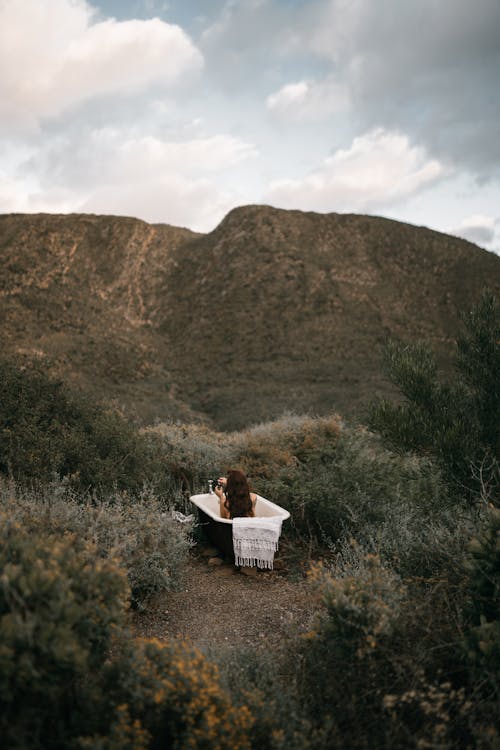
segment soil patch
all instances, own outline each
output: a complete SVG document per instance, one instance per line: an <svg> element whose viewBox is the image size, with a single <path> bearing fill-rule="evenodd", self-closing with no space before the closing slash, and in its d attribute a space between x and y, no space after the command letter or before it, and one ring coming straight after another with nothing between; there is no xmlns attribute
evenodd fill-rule
<svg viewBox="0 0 500 750"><path fill-rule="evenodd" d="M217 647L239 648L247 646L268 648L278 645L287 634L307 631L318 606L317 598L304 577L283 570L263 571L247 570L240 572L230 563L223 561L215 565L213 550L197 546L192 553L186 568L181 590L160 595L151 603L147 613L134 615L133 627L138 636L152 637L164 640L172 638L187 639L204 651Z"/></svg>

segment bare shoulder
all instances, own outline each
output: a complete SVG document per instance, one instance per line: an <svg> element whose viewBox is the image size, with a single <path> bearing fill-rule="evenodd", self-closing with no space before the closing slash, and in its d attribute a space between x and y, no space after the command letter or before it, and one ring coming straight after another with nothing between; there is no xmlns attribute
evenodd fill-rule
<svg viewBox="0 0 500 750"><path fill-rule="evenodd" d="M257 495L254 493L250 493L250 497L253 505L255 505L255 504L257 500Z"/></svg>

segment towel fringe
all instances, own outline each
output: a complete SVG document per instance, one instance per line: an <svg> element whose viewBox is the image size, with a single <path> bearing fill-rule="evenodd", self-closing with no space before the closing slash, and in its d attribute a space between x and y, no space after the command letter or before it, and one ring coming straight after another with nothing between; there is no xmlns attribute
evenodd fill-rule
<svg viewBox="0 0 500 750"><path fill-rule="evenodd" d="M245 557L235 556L235 565L239 567L256 567L268 569L273 570L273 560L264 559L255 557Z"/></svg>

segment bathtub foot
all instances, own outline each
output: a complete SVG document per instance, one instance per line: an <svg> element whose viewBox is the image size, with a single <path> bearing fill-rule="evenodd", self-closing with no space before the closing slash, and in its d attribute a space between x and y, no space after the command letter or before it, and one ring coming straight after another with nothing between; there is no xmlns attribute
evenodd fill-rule
<svg viewBox="0 0 500 750"><path fill-rule="evenodd" d="M258 575L258 570L256 567L242 566L240 567L239 568L239 572L244 575L250 577L257 577Z"/></svg>

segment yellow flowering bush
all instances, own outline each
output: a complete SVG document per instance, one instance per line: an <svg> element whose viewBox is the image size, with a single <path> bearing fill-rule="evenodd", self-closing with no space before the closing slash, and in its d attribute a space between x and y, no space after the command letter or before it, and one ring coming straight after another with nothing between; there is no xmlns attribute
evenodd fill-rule
<svg viewBox="0 0 500 750"><path fill-rule="evenodd" d="M143 724L152 736L151 748L169 748L173 750L251 750L247 734L253 722L249 710L246 706L233 707L229 698L222 688L217 668L190 644L175 642L161 643L157 640L137 639L111 667L108 676L108 690L114 701L126 702L132 716L140 717Z"/></svg>
<svg viewBox="0 0 500 750"><path fill-rule="evenodd" d="M66 738L75 735L81 728L82 706L86 701L87 689L83 687L87 676L101 669L115 632L123 623L125 608L129 593L125 575L112 561L98 558L93 548L72 535L42 538L29 534L18 524L10 522L6 516L0 516L0 735L7 748L65 747Z"/></svg>
<svg viewBox="0 0 500 750"><path fill-rule="evenodd" d="M318 629L323 638L335 639L337 649L342 651L347 655L362 658L375 649L380 639L390 636L399 611L400 604L404 591L404 587L396 575L382 565L379 556L368 553L364 558L364 564L359 574L342 577L335 577L321 564L314 565L309 574L310 580L321 586L321 594L326 613Z"/></svg>
<svg viewBox="0 0 500 750"><path fill-rule="evenodd" d="M112 558L100 558L94 547L71 534L61 536L33 534L0 512L0 734L2 745L10 750L145 750L168 747L174 750L251 750L247 733L253 722L249 710L243 705L236 709L222 688L216 668L197 651L185 644L157 642L132 638L125 626L130 593L125 573Z"/></svg>

